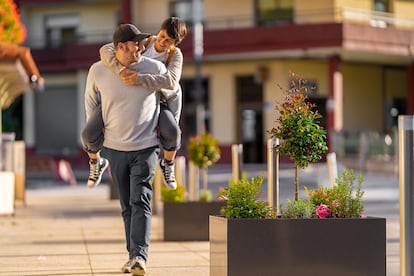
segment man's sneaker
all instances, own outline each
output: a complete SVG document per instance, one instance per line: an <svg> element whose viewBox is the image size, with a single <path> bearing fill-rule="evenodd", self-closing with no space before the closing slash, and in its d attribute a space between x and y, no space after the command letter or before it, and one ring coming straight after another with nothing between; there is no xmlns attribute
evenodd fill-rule
<svg viewBox="0 0 414 276"><path fill-rule="evenodd" d="M133 276L141 276L145 275L146 271L146 266L145 261L138 257L136 257L132 259L131 264L131 272Z"/></svg>
<svg viewBox="0 0 414 276"><path fill-rule="evenodd" d="M159 163L161 169L164 177L164 182L167 187L172 190L175 190L177 187L176 178L175 180L174 162L173 160L169 160L161 159Z"/></svg>
<svg viewBox="0 0 414 276"><path fill-rule="evenodd" d="M130 273L131 271L131 260L129 260L122 266L121 271L124 273Z"/></svg>
<svg viewBox="0 0 414 276"><path fill-rule="evenodd" d="M109 165L109 161L107 159L103 158L98 158L100 159L90 159L89 163L90 169L90 171L87 183L87 187L89 188L93 188L100 184L104 172L108 166Z"/></svg>

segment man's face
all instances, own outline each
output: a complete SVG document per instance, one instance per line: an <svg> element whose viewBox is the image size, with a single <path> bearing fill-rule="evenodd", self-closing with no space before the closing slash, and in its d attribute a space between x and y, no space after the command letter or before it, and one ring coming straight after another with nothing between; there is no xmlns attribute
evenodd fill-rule
<svg viewBox="0 0 414 276"><path fill-rule="evenodd" d="M171 46L175 45L175 40L169 36L165 30L160 30L157 35L157 37L155 43L155 49L159 52L164 52L168 50Z"/></svg>
<svg viewBox="0 0 414 276"><path fill-rule="evenodd" d="M141 53L144 48L143 44L139 42L132 41L128 41L121 44L123 44L122 50L123 48L123 55L124 63L131 64L139 61L140 57L141 57Z"/></svg>

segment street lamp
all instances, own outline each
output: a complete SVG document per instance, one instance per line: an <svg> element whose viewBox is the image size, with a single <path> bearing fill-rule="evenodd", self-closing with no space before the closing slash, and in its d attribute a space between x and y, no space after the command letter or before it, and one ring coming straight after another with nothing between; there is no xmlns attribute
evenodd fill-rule
<svg viewBox="0 0 414 276"><path fill-rule="evenodd" d="M195 63L195 77L194 94L196 110L196 131L197 135L198 135L205 131L205 109L203 101L203 96L205 92L203 90L201 70L203 51L203 25L202 21L203 15L203 0L193 0L193 51Z"/></svg>

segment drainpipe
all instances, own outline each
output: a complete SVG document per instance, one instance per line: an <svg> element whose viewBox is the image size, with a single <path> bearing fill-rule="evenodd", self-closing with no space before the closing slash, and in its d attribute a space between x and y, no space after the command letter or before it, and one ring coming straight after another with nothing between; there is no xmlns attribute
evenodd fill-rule
<svg viewBox="0 0 414 276"><path fill-rule="evenodd" d="M407 107L406 114L410 114L410 115L414 114L414 61L407 66L407 95L406 93L407 99Z"/></svg>
<svg viewBox="0 0 414 276"><path fill-rule="evenodd" d="M201 71L203 54L204 50L203 33L203 0L192 0L193 6L193 52L195 64L195 86L193 91L195 100L196 108L195 112L196 118L196 131L197 135L198 135L206 131L205 124L205 108L203 100L205 92L202 83L202 75Z"/></svg>

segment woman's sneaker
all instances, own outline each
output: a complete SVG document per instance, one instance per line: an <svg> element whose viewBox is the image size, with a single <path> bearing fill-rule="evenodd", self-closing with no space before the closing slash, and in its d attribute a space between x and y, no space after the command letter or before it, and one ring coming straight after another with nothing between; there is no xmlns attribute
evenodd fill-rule
<svg viewBox="0 0 414 276"><path fill-rule="evenodd" d="M122 267L121 269L122 273L130 273L131 271L131 260L128 260Z"/></svg>
<svg viewBox="0 0 414 276"><path fill-rule="evenodd" d="M161 159L159 163L161 169L163 174L164 182L164 183L169 189L174 190L177 188L177 185L175 177L175 167L174 162L173 160L169 160Z"/></svg>
<svg viewBox="0 0 414 276"><path fill-rule="evenodd" d="M110 162L106 159L101 157L98 159L90 159L89 164L90 167L90 171L87 183L87 187L89 188L93 188L100 184L102 179L103 174Z"/></svg>

